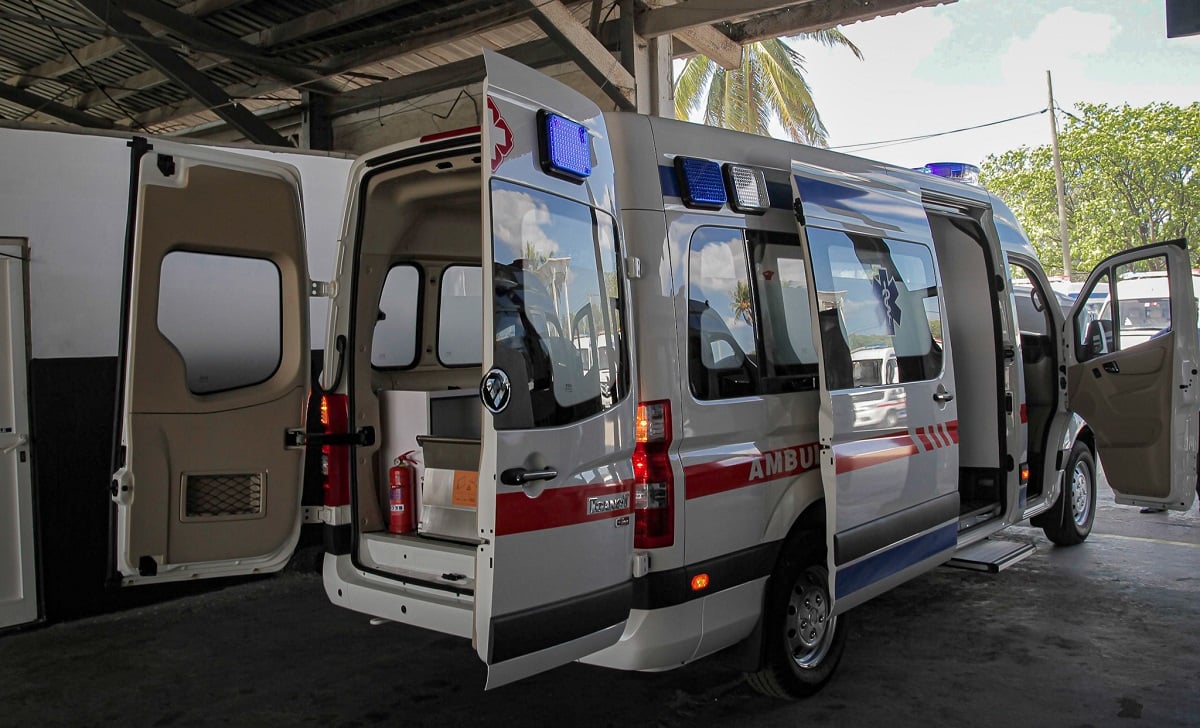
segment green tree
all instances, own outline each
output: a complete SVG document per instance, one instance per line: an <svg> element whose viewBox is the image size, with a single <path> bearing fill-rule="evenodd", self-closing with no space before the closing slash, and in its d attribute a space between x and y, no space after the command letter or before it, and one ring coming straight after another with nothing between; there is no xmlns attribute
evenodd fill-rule
<svg viewBox="0 0 1200 728"><path fill-rule="evenodd" d="M1200 102L1184 106L1160 102L1142 107L1080 104L1069 117L1060 138L1072 263L1076 271L1088 271L1106 255L1155 241L1185 237L1200 229L1200 183L1195 170L1200 158ZM1061 256L1054 177L1049 145L1031 148L1023 147L987 157L982 165L981 182L1012 206L1048 271L1061 273ZM1193 264L1200 260L1193 249Z"/></svg>
<svg viewBox="0 0 1200 728"><path fill-rule="evenodd" d="M780 38L745 45L740 69L727 70L704 56L696 56L688 60L676 83L675 94L676 118L686 119L695 111L702 110L704 124L768 136L771 120L778 120L787 135L794 141L820 146L827 146L827 132L818 112L806 79L803 56ZM832 28L794 36L793 40L814 40L830 47L846 47L861 61L862 53L839 29Z"/></svg>

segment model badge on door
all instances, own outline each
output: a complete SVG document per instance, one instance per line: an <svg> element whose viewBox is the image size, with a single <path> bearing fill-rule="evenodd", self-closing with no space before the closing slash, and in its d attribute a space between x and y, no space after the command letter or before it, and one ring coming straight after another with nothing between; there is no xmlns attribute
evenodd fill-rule
<svg viewBox="0 0 1200 728"><path fill-rule="evenodd" d="M486 409L495 414L501 413L509 404L511 393L511 385L508 375L501 369L493 368L485 376L480 385L480 396Z"/></svg>

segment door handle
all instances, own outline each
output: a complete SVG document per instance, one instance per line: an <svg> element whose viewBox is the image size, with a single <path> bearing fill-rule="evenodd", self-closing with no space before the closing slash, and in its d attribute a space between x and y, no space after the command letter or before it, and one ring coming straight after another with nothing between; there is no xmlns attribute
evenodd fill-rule
<svg viewBox="0 0 1200 728"><path fill-rule="evenodd" d="M1112 374L1120 374L1120 369L1118 363L1115 361L1106 362L1102 365L1104 370Z"/></svg>
<svg viewBox="0 0 1200 728"><path fill-rule="evenodd" d="M500 474L500 479L503 484L510 485L523 485L530 482L544 480L552 480L558 477L558 471L553 468L547 468L539 470L527 470L519 467L505 470Z"/></svg>
<svg viewBox="0 0 1200 728"><path fill-rule="evenodd" d="M946 403L951 401L955 398L951 392L939 391L932 395L933 400L939 403Z"/></svg>
<svg viewBox="0 0 1200 728"><path fill-rule="evenodd" d="M28 437L22 434L17 436L16 441L12 444L0 450L0 454L7 454L26 445L28 442Z"/></svg>

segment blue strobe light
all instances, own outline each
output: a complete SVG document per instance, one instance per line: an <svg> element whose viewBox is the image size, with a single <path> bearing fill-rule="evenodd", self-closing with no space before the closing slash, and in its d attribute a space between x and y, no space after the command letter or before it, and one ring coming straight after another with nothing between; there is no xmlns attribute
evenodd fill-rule
<svg viewBox="0 0 1200 728"><path fill-rule="evenodd" d="M714 161L688 157L676 157L674 163L682 200L687 207L716 210L722 208L728 199L720 165Z"/></svg>
<svg viewBox="0 0 1200 728"><path fill-rule="evenodd" d="M592 170L589 132L585 126L553 113L542 110L538 112L539 137L542 168L546 173L576 182L580 182L588 177Z"/></svg>

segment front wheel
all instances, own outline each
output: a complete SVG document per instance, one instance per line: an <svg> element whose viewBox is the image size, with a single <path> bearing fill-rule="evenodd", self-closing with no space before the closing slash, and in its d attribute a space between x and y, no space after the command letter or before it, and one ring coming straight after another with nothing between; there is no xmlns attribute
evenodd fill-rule
<svg viewBox="0 0 1200 728"><path fill-rule="evenodd" d="M748 682L761 693L781 698L800 698L810 696L822 688L832 676L844 650L846 635L846 619L844 615L832 616L828 573L817 550L809 550L807 554L784 557L771 578L765 617L766 639L763 670L746 675Z"/></svg>
<svg viewBox="0 0 1200 728"><path fill-rule="evenodd" d="M1093 455L1085 442L1075 441L1064 475L1065 482L1057 504L1050 511L1054 516L1042 525L1046 537L1057 545L1066 546L1081 544L1089 536L1094 520L1096 508L1096 469Z"/></svg>

